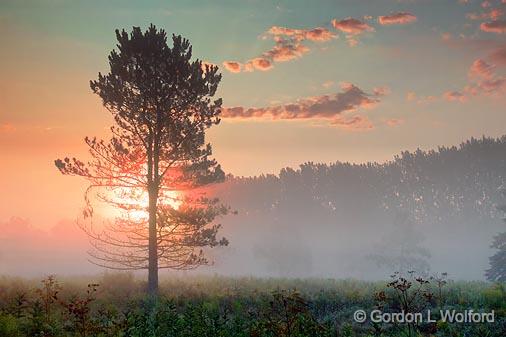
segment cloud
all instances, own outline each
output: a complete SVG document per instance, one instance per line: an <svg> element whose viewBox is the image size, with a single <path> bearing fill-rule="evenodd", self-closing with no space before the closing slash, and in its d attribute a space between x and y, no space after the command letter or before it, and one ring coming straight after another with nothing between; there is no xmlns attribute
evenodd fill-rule
<svg viewBox="0 0 506 337"><path fill-rule="evenodd" d="M407 91L405 98L407 102L410 102L418 104L431 104L439 100L441 98L440 97L433 95L425 95L427 96L417 94L413 91L409 91L408 93Z"/></svg>
<svg viewBox="0 0 506 337"><path fill-rule="evenodd" d="M257 118L266 118L275 120L322 119L331 120L331 125L336 125L351 127L351 125L359 125L363 128L367 124L365 118L359 118L355 116L351 118L343 118L342 113L355 111L361 108L366 108L371 107L380 102L378 94L369 94L351 83L341 83L342 91L335 94L317 96L300 99L298 101L291 103L260 108L245 108L240 106L227 108L223 108L221 117L226 118L238 118L242 119Z"/></svg>
<svg viewBox="0 0 506 337"><path fill-rule="evenodd" d="M332 126L350 130L370 130L374 128L374 126L370 120L365 116L361 116L357 115L357 116L348 117L338 116L331 120L329 124Z"/></svg>
<svg viewBox="0 0 506 337"><path fill-rule="evenodd" d="M273 26L268 30L268 34L275 36L285 36L292 37L299 41L307 40L321 42L325 42L337 37L334 33L325 28L321 27L317 27L309 30L301 29L295 29L278 26Z"/></svg>
<svg viewBox="0 0 506 337"><path fill-rule="evenodd" d="M486 78L490 78L493 76L493 72L495 67L494 65L489 64L481 59L478 59L474 61L469 70L469 76L472 77Z"/></svg>
<svg viewBox="0 0 506 337"><path fill-rule="evenodd" d="M493 95L497 94L502 95L506 89L506 77L495 73L495 65L486 62L480 59L476 59L471 65L469 71L470 82L464 89L464 93L466 96Z"/></svg>
<svg viewBox="0 0 506 337"><path fill-rule="evenodd" d="M237 74L243 70L246 72L251 72L255 70L267 71L273 68L275 62L287 62L301 57L305 54L309 52L309 48L302 43L305 41L320 42L325 42L337 37L337 35L327 29L322 27L318 27L311 29L296 29L278 26L273 26L261 37L264 39L271 39L275 42L274 46L257 57L249 60L242 67L241 63L229 61L227 65L224 63L226 69Z"/></svg>
<svg viewBox="0 0 506 337"><path fill-rule="evenodd" d="M466 92L472 95L489 94L493 94L502 93L506 88L506 77L495 77L487 79L482 80L470 85L465 88Z"/></svg>
<svg viewBox="0 0 506 337"><path fill-rule="evenodd" d="M482 31L500 34L506 33L506 21L502 20L498 20L494 21L482 23L481 23L480 27Z"/></svg>
<svg viewBox="0 0 506 337"><path fill-rule="evenodd" d="M352 47L357 45L358 41L357 37L363 33L368 32L374 32L375 30L373 27L366 23L357 19L351 18L347 18L342 20L332 19L331 23L334 28L341 31L345 33L348 44Z"/></svg>
<svg viewBox="0 0 506 337"><path fill-rule="evenodd" d="M391 93L391 91L389 87L387 86L383 86L381 87L377 87L373 89L373 91L374 95L379 96L385 96Z"/></svg>
<svg viewBox="0 0 506 337"><path fill-rule="evenodd" d="M309 52L309 48L296 41L281 39L279 39L274 47L270 50L264 53L262 57L268 58L276 62L284 62L292 60L300 57L305 53Z"/></svg>
<svg viewBox="0 0 506 337"><path fill-rule="evenodd" d="M417 17L416 16L410 13L406 12L398 12L389 15L383 16L379 16L378 18L378 22L382 25L404 24L414 23L417 19Z"/></svg>
<svg viewBox="0 0 506 337"><path fill-rule="evenodd" d="M494 8L496 9L492 9L488 12L480 13L467 13L466 17L471 20L496 20L500 18L504 13L500 8Z"/></svg>
<svg viewBox="0 0 506 337"><path fill-rule="evenodd" d="M333 19L331 22L334 28L339 30L347 34L353 35L357 35L361 34L365 32L373 32L374 28L368 24L364 22L357 19L351 18L347 18L342 20Z"/></svg>
<svg viewBox="0 0 506 337"><path fill-rule="evenodd" d="M481 59L477 59L470 65L468 72L469 80L467 85L462 90L456 91L446 91L441 97L448 101L459 102L464 102L472 96L487 95L495 95L497 94L502 95L506 89L506 77L495 73L496 66Z"/></svg>
<svg viewBox="0 0 506 337"><path fill-rule="evenodd" d="M238 73L240 72L242 67L241 63L233 61L225 61L224 63L223 61L223 66L229 71L233 73Z"/></svg>
<svg viewBox="0 0 506 337"><path fill-rule="evenodd" d="M464 102L466 99L466 97L462 92L458 91L448 91L443 94L443 98L447 100L448 101L455 101Z"/></svg>
<svg viewBox="0 0 506 337"><path fill-rule="evenodd" d="M267 71L271 69L273 66L271 60L270 60L266 58L258 57L260 58L255 58L249 61L244 66L245 71L252 71L255 69L263 71Z"/></svg>

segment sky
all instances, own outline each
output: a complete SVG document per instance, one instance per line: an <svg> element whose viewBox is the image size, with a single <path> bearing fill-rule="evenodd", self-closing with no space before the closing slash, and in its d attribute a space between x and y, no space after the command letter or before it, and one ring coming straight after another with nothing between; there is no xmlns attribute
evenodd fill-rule
<svg viewBox="0 0 506 337"><path fill-rule="evenodd" d="M54 159L70 155L85 156L84 136L106 136L112 119L89 87L89 81L108 70L107 56L115 46L115 29L145 28L152 23L170 33L181 34L192 42L194 57L219 66L223 77L217 96L224 98L223 121L207 133L215 155L227 173L244 176L278 172L281 168L309 161L320 162L349 161L353 162L386 161L403 150L430 149L442 145L454 145L471 137L504 135L506 122L506 1L448 0L236 1L141 1L0 0L0 222L16 217L24 219L34 226L47 228L64 221L73 221L83 205L84 181L61 175L53 165Z"/></svg>

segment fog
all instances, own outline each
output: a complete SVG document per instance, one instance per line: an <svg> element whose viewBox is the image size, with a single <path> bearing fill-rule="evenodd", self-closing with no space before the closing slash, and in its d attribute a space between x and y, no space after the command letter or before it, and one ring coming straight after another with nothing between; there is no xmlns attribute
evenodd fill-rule
<svg viewBox="0 0 506 337"><path fill-rule="evenodd" d="M228 177L225 183L215 186L213 193L239 213L220 219L223 226L221 233L230 241L229 246L207 251L214 263L190 273L214 273L235 276L353 278L369 280L386 279L394 271L416 270L422 273L447 272L452 279L482 280L484 272L488 267L488 259L494 252L489 246L495 234L504 231L503 214L496 208L506 202L502 192L506 170L506 138L496 139L471 139L458 147L440 148L434 151L405 152L384 164L373 163L360 165L343 163L325 164L306 163L297 168L285 168L277 175L250 177ZM37 225L17 217L0 223L0 267L2 274L33 276L49 274L84 274L97 273L103 270L87 262L86 253L88 247L84 233L80 232L72 220L63 221L48 231L36 230ZM173 271L161 271L162 276Z"/></svg>

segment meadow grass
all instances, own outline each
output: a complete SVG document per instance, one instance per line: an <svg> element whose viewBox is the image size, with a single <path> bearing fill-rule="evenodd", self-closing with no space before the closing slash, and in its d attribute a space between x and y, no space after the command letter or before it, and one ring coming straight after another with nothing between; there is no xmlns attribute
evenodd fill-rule
<svg viewBox="0 0 506 337"><path fill-rule="evenodd" d="M54 277L41 282L41 278L0 277L0 336L235 336L490 336L506 336L506 293L504 284L494 284L486 282L448 281L440 290L434 282L423 285L425 292L416 292L416 280L406 294L412 300L409 307L404 308L398 300L398 289L388 285L391 280L373 282L348 279L341 280L312 278L302 279L242 277L230 277L215 275L181 275L163 276L160 280L160 296L154 299L146 295L146 282L142 276L128 273L105 273L97 276ZM378 308L390 313L403 308L410 311L444 308L458 310L495 311L495 323L471 324L449 324L439 321L433 324L388 324L356 323L352 314L359 309L369 311Z"/></svg>

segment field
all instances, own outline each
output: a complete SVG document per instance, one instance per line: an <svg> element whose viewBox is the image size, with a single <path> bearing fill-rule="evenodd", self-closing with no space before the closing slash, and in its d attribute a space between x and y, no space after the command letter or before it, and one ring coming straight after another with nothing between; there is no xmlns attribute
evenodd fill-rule
<svg viewBox="0 0 506 337"><path fill-rule="evenodd" d="M403 277L395 274L389 282L368 282L352 280L314 279L266 279L205 276L166 277L160 281L160 295L157 299L147 297L144 291L146 284L131 274L105 274L98 277L62 278L48 277L41 281L7 277L0 278L0 337L27 336L243 336L498 336L504 336L506 329L506 291L504 285L481 282L452 282L441 276L433 278ZM376 309L386 312L416 312L431 309L438 312L440 308L461 311L468 309L486 312L494 311L494 322L474 323L445 323L435 314L436 322L404 323L356 323L353 318L354 311L362 309L367 312Z"/></svg>

